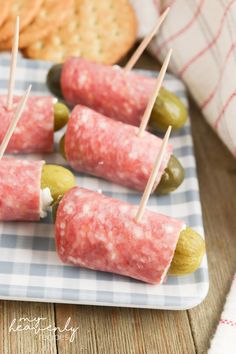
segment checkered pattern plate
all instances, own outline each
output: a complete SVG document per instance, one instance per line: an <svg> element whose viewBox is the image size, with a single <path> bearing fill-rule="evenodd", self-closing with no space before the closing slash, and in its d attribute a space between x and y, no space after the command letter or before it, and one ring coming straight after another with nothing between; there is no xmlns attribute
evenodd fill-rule
<svg viewBox="0 0 236 354"><path fill-rule="evenodd" d="M149 285L129 278L107 273L78 268L62 264L55 251L54 234L52 219L51 215L37 223L31 222L0 222L0 298L7 299L83 304L181 310L193 307L200 303L206 296L208 289L208 276L206 256L200 267L194 274L180 277L169 276L163 285ZM170 141L174 147L174 153L180 160L185 168L186 177L184 182L180 188L170 195L161 197L151 196L148 206L152 210L185 220L187 224L203 235L201 207L199 193L190 122L188 123L183 130L172 134ZM16 76L16 94L21 94L31 82L33 95L49 94L45 83L48 69L52 64L46 62L34 61L19 58ZM136 204L140 202L140 194L136 192L91 176L77 174L77 181L80 186L96 190L101 189L104 194ZM48 162L67 165L58 152L57 142L62 133L56 133L55 144L55 153L48 155L38 155L18 156L28 159L44 159ZM171 75L167 75L165 82L166 87L181 97L187 105L186 93L184 84ZM0 93L6 93L9 68L9 54L1 54L0 59L1 80L0 85ZM146 72L148 76L156 73Z"/></svg>

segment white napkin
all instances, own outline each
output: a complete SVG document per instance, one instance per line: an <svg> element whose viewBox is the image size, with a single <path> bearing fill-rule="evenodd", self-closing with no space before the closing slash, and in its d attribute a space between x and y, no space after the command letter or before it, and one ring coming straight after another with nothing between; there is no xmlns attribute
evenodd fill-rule
<svg viewBox="0 0 236 354"><path fill-rule="evenodd" d="M172 7L160 31L152 43L150 49L158 59L163 60L170 46L174 50L170 65L171 70L186 83L192 95L201 109L208 122L234 155L236 157L236 0L152 0L130 0L136 10L140 26L140 34L144 35L148 33L160 14L165 10L168 5Z"/></svg>
<svg viewBox="0 0 236 354"><path fill-rule="evenodd" d="M207 354L236 354L236 273L234 278L229 295L228 295L225 306L218 325L215 335L211 343L211 346Z"/></svg>
<svg viewBox="0 0 236 354"><path fill-rule="evenodd" d="M142 38L146 36L152 29L155 25L159 16L159 11L153 0L131 0L131 2L135 10L138 21L138 38Z"/></svg>

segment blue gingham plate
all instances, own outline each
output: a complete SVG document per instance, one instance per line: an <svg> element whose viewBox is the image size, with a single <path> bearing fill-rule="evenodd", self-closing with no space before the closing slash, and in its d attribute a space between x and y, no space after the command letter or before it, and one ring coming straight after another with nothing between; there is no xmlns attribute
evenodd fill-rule
<svg viewBox="0 0 236 354"><path fill-rule="evenodd" d="M201 266L194 274L180 277L169 276L165 284L161 285L149 285L126 277L69 266L62 264L55 251L54 234L52 219L50 214L46 219L36 223L32 222L0 222L0 298L5 299L99 305L181 310L197 306L205 297L208 290L208 274L206 256ZM190 124L189 121L183 130L172 134L170 141L174 147L174 153L182 163L185 168L186 179L179 189L170 195L161 197L151 196L148 207L152 210L185 220L187 224L203 235L202 216ZM16 85L15 94L22 94L31 82L33 95L49 94L45 83L47 71L51 64L46 62L34 61L19 58L16 76ZM135 204L139 203L141 195L136 192L87 175L77 174L77 182L81 186L95 190L101 189L103 193ZM165 82L166 87L181 97L187 106L186 90L184 84L171 75L167 75ZM0 85L0 93L6 93L9 68L9 55L1 54L0 59L1 80ZM48 155L38 155L18 156L19 158L36 159L43 159L51 163L56 163L66 166L65 162L58 152ZM62 133L56 133L56 142L60 137ZM146 72L147 76L154 73ZM57 142L54 149L57 150Z"/></svg>

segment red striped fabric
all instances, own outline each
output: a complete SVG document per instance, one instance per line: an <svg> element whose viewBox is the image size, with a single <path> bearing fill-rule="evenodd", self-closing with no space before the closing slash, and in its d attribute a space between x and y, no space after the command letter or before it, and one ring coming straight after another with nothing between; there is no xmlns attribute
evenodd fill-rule
<svg viewBox="0 0 236 354"><path fill-rule="evenodd" d="M236 95L236 91L232 92L223 105L223 106L219 114L216 118L214 124L215 129L217 130L219 126L219 124L222 118L231 102L235 99Z"/></svg>
<svg viewBox="0 0 236 354"><path fill-rule="evenodd" d="M170 69L176 74L181 77L186 84L193 97L201 109L206 119L236 158L236 72L236 0L151 0L158 10L158 13L162 13L168 6L172 7L160 31L150 46L150 50L159 60L163 60L169 49L173 47L173 55L171 60ZM144 4L144 2L139 0L131 0L135 5L140 22L148 23L148 18L144 19L141 3ZM145 5L149 6L149 0L145 0ZM149 18L154 11L150 9ZM151 30L148 27L147 33Z"/></svg>
<svg viewBox="0 0 236 354"><path fill-rule="evenodd" d="M234 321L233 321L226 319L220 319L220 321L218 321L222 324L224 324L234 327L236 327L236 322Z"/></svg>
<svg viewBox="0 0 236 354"><path fill-rule="evenodd" d="M231 58L232 54L234 54L236 46L236 42L232 44L227 54L224 62L221 68L221 69L217 83L214 88L209 95L205 99L200 106L203 109L209 104L214 97L218 90L222 80L224 72L226 68L228 60Z"/></svg>
<svg viewBox="0 0 236 354"><path fill-rule="evenodd" d="M165 47L180 36L190 29L191 27L196 21L201 11L201 9L205 1L206 0L200 0L196 10L193 14L193 15L190 19L185 25L172 35L168 38L162 43L158 46L158 50L156 54L157 56L161 52L164 47ZM173 5L174 1L172 1L170 5L170 6ZM167 6L163 7L165 8L169 7ZM162 11L163 13L163 8Z"/></svg>
<svg viewBox="0 0 236 354"><path fill-rule="evenodd" d="M225 10L221 19L218 31L217 30L216 34L211 42L209 43L195 55L186 63L185 63L181 69L178 73L178 74L181 78L194 62L195 63L200 57L201 57L213 46L217 43L217 41L221 34L224 27L224 23L228 13L232 5L236 4L236 0L232 0L225 8Z"/></svg>

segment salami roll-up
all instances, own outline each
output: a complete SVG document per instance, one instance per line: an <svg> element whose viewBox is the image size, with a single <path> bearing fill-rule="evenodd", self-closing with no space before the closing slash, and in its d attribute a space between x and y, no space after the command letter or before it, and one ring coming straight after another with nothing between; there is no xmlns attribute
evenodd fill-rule
<svg viewBox="0 0 236 354"><path fill-rule="evenodd" d="M47 216L47 212L52 202L57 200L59 196L61 196L76 185L75 177L70 171L60 166L54 165L48 165L43 162L45 161L36 161L18 160L11 158L3 158L0 162L0 221L36 221Z"/></svg>
<svg viewBox="0 0 236 354"><path fill-rule="evenodd" d="M70 58L63 65L61 80L61 87L63 96L68 103L72 105L81 104L89 107L114 119L116 119L132 125L139 126L143 114L149 99L153 92L155 85L155 79L149 78L129 72L125 73L120 67L116 66L111 67L100 64L96 64L88 61L82 58Z"/></svg>
<svg viewBox="0 0 236 354"><path fill-rule="evenodd" d="M82 58L69 58L65 63L54 66L49 72L47 81L50 89L55 95L62 96L72 106L79 104L87 106L109 117L132 125L139 126L142 117L155 87L155 78L153 78L132 72L126 72L121 68L117 66L108 66L86 60ZM181 100L177 96L162 87L155 102L150 121L150 126L156 130L166 131L169 125L174 129L178 129L183 126L187 118L187 111Z"/></svg>
<svg viewBox="0 0 236 354"><path fill-rule="evenodd" d="M120 201L86 189L76 187L67 192L59 204L56 215L56 222L55 226L57 250L62 262L92 269L121 274L150 283L156 284L162 283L166 275L172 260L181 231L184 227L185 222L147 210L145 212L141 222L137 224L135 217L138 207Z"/></svg>
<svg viewBox="0 0 236 354"><path fill-rule="evenodd" d="M68 112L67 107L60 103L54 103L53 97L47 96L35 96L28 99L22 116L12 136L7 148L7 153L49 153L53 151L54 137L54 130L60 129L67 122ZM1 94L0 99L0 145L10 125L14 115L16 107L21 98L22 97L15 96L13 100L13 108L9 111L6 106L7 97Z"/></svg>
<svg viewBox="0 0 236 354"><path fill-rule="evenodd" d="M21 220L36 221L40 219L40 212L41 208L40 204L41 192L41 176L44 163L43 161L32 161L9 159L4 158L0 162L0 221L15 220Z"/></svg>
<svg viewBox="0 0 236 354"><path fill-rule="evenodd" d="M77 105L73 110L69 120L65 137L65 151L66 159L74 169L80 172L87 173L142 192L145 188L147 182L152 170L156 155L161 146L162 140L146 131L141 137L137 137L138 128L121 122L115 121L96 112L86 107ZM171 156L172 150L172 146L168 144L157 178L156 185L158 184Z"/></svg>

